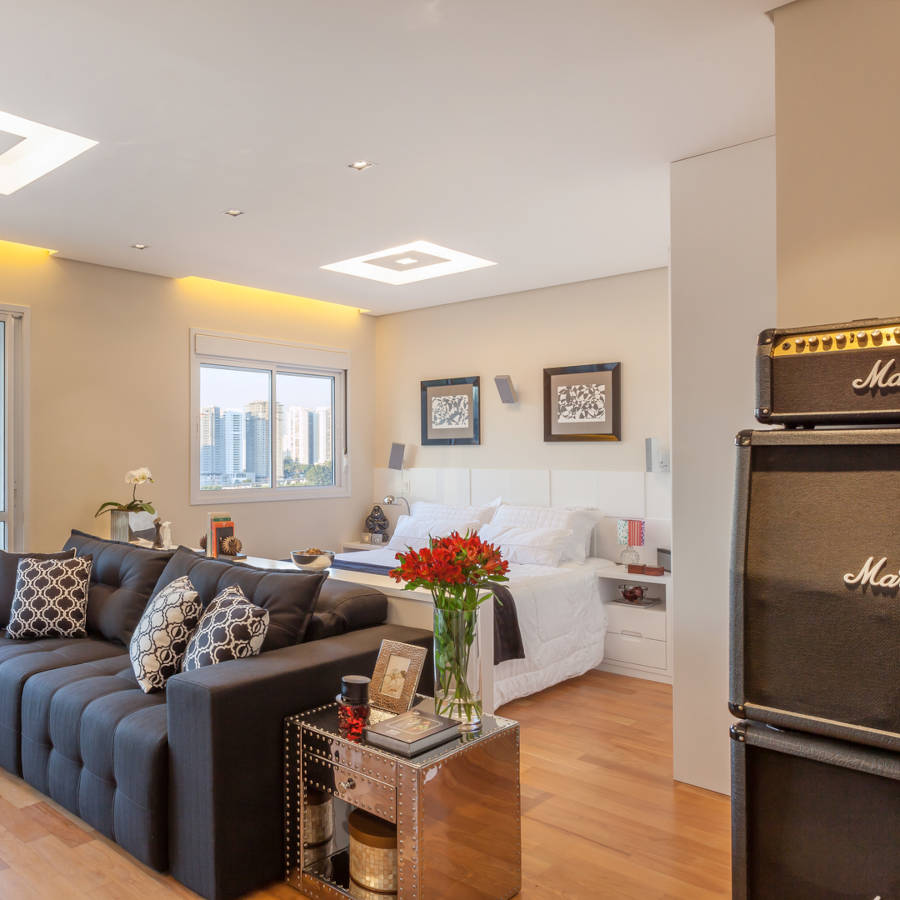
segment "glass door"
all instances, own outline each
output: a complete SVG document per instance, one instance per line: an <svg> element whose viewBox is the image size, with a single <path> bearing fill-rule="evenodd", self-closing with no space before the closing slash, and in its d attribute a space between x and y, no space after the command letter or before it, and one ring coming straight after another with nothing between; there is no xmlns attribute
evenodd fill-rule
<svg viewBox="0 0 900 900"><path fill-rule="evenodd" d="M24 436L20 427L22 398L19 364L20 353L19 346L22 339L23 312L0 308L0 550L20 550L24 537L18 500L19 492L18 466L23 458Z"/></svg>

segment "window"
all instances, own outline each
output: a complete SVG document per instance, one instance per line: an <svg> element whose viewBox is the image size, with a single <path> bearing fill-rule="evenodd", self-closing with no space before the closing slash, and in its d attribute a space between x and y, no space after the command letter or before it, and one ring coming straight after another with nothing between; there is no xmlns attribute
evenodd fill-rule
<svg viewBox="0 0 900 900"><path fill-rule="evenodd" d="M339 351L193 332L192 368L193 372L192 404L195 424L192 443L192 502L196 504L224 502L314 498L349 495L345 415L348 354Z"/></svg>

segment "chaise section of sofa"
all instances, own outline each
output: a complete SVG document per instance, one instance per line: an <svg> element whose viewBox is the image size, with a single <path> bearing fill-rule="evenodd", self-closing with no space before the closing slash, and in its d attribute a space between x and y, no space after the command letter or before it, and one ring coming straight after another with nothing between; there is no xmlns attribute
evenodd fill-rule
<svg viewBox="0 0 900 900"><path fill-rule="evenodd" d="M254 658L180 674L171 679L167 688L171 787L170 832L170 866L174 877L209 900L227 900L283 877L283 718L333 700L343 674L371 674L383 638L431 647L430 631L384 624L261 654ZM426 668L420 690L431 693L430 666Z"/></svg>

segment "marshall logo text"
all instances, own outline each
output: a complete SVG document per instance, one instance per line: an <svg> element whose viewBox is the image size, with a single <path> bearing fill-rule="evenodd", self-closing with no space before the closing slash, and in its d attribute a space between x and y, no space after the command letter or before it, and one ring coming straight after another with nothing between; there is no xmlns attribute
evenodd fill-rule
<svg viewBox="0 0 900 900"><path fill-rule="evenodd" d="M853 388L858 391L875 390L891 391L900 390L900 371L895 370L896 360L892 358L883 363L880 359L875 362L871 370L865 378L856 378L851 383Z"/></svg>
<svg viewBox="0 0 900 900"><path fill-rule="evenodd" d="M863 565L858 573L846 573L843 578L845 584L852 586L859 585L863 586L867 585L884 589L896 589L900 583L900 572L880 574L887 560L887 556L877 560L871 555Z"/></svg>

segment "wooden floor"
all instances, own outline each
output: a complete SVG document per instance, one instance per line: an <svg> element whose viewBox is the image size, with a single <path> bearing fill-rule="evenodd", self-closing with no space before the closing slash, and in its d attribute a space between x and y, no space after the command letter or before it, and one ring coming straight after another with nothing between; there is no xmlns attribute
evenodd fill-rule
<svg viewBox="0 0 900 900"><path fill-rule="evenodd" d="M508 705L501 712L521 722L521 764L523 815L523 900L550 898L704 898L729 896L729 805L726 797L672 782L671 741L671 687L592 670L585 676ZM18 779L0 771L0 899L5 900L61 900L80 897L95 900L171 900L197 897L172 879L153 872ZM255 900L296 900L300 895L285 885L277 884L248 896Z"/></svg>

